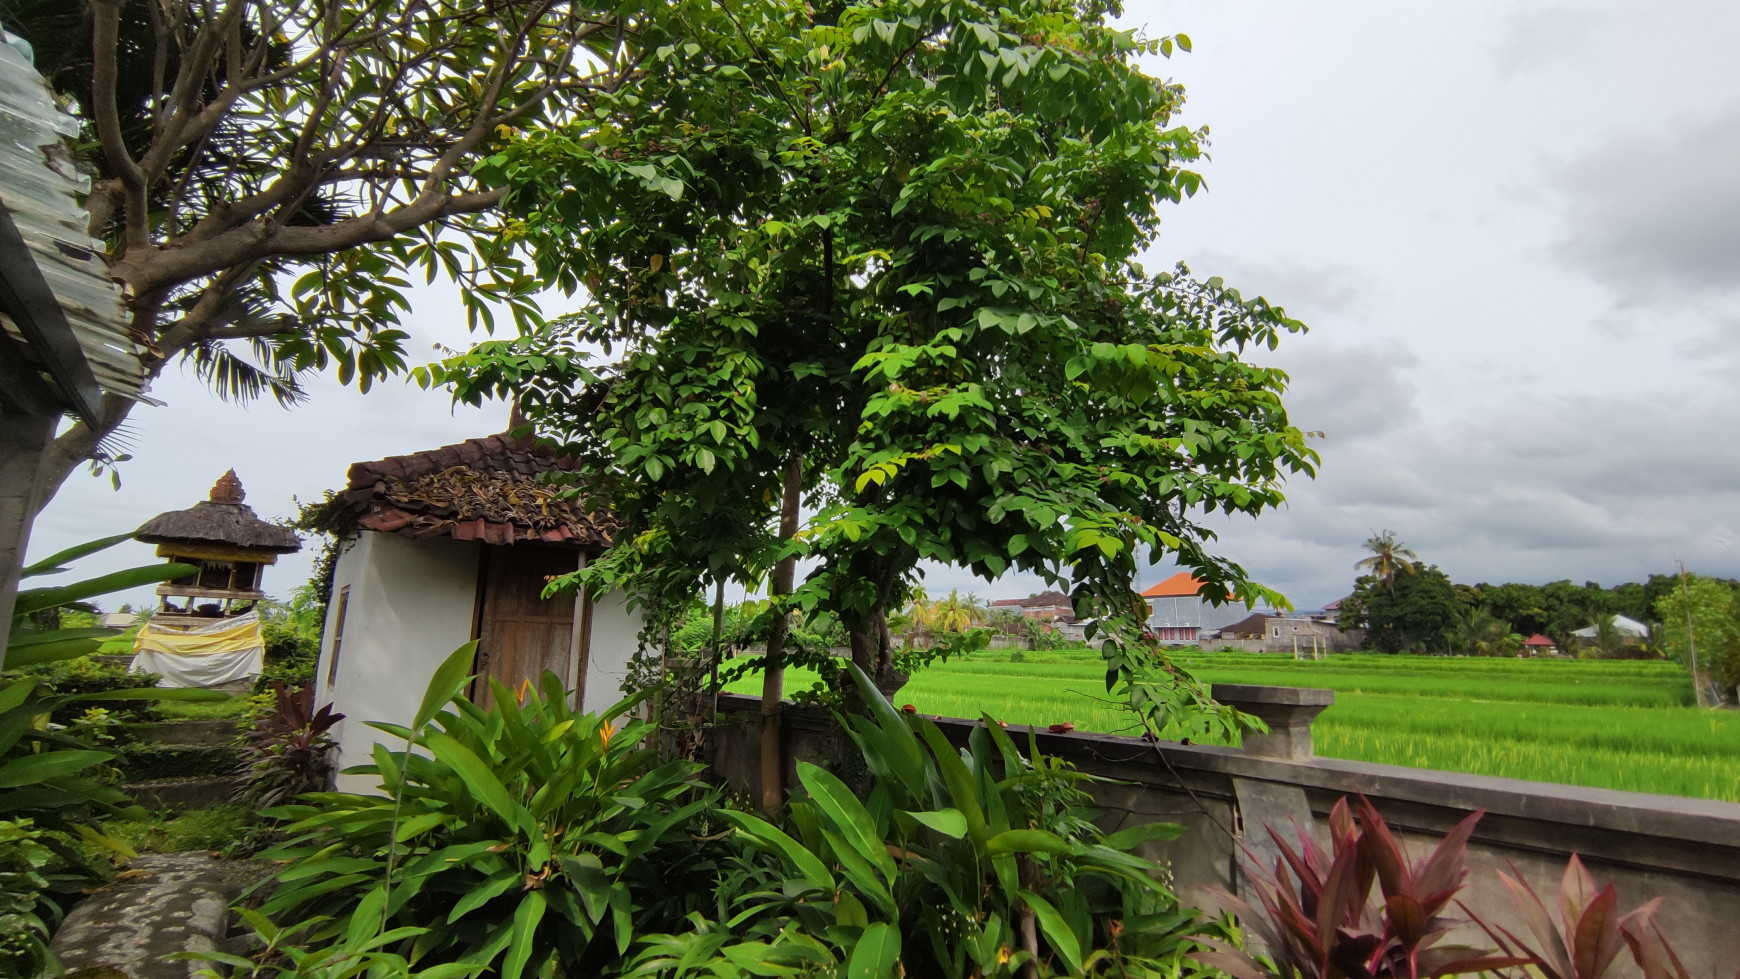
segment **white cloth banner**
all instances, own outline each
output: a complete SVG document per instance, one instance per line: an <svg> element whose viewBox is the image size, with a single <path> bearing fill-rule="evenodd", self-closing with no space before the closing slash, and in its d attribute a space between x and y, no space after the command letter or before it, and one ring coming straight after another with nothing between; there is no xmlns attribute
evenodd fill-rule
<svg viewBox="0 0 1740 979"><path fill-rule="evenodd" d="M263 643L257 613L250 612L243 615L186 628L161 625L148 621L141 629L135 641L135 652L129 671L160 674L159 686L177 688L214 686L243 680L261 673L263 668Z"/></svg>

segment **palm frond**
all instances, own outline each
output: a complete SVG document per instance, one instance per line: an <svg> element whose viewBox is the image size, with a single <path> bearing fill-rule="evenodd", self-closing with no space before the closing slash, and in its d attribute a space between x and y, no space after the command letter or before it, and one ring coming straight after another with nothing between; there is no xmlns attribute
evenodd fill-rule
<svg viewBox="0 0 1740 979"><path fill-rule="evenodd" d="M288 363L278 360L268 343L258 340L254 341L254 353L261 363L256 364L238 355L223 342L207 340L194 343L184 354L184 359L192 363L196 376L225 400L250 403L269 393L281 406L291 407L307 398L299 374Z"/></svg>

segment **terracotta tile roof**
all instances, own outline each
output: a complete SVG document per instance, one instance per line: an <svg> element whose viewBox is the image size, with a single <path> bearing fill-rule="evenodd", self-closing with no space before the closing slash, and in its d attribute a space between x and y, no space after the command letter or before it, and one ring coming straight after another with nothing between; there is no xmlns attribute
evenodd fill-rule
<svg viewBox="0 0 1740 979"><path fill-rule="evenodd" d="M574 471L579 464L505 435L492 435L430 450L351 465L347 485L332 504L355 512L357 527L418 538L446 535L462 540L482 540L496 545L520 541L565 542L598 550L608 545L618 526L609 511L587 510L579 499L564 495L564 487L540 479L544 473Z"/></svg>
<svg viewBox="0 0 1740 979"><path fill-rule="evenodd" d="M993 607L1012 607L1041 608L1054 607L1073 608L1070 598L1063 593L1055 590L1048 590L1026 598L994 600L989 605Z"/></svg>
<svg viewBox="0 0 1740 979"><path fill-rule="evenodd" d="M1555 642L1542 634L1537 633L1524 641L1522 645L1530 647L1547 646L1556 646Z"/></svg>
<svg viewBox="0 0 1740 979"><path fill-rule="evenodd" d="M1143 598L1196 596L1204 583L1185 571L1181 571L1140 593Z"/></svg>

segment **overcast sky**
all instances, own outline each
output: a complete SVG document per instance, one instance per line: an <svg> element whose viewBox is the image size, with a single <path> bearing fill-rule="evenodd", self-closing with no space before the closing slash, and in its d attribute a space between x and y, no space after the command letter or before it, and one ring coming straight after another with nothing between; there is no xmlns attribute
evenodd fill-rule
<svg viewBox="0 0 1740 979"><path fill-rule="evenodd" d="M1740 576L1740 545L1721 546L1740 523L1740 311L1740 3L1238 3L1130 3L1126 20L1155 34L1188 32L1196 50L1152 67L1188 87L1186 122L1213 130L1207 192L1171 210L1150 267L1179 261L1283 305L1312 329L1268 356L1294 376L1288 404L1300 428L1322 431L1320 478L1292 483L1285 511L1222 523L1222 552L1306 608L1347 593L1364 538L1385 528L1458 581L1639 580L1683 560L1694 570ZM36 526L31 555L132 528L159 511L191 506L233 465L262 517L290 515L293 502L342 485L349 463L440 445L504 428L506 408L452 411L445 396L390 381L364 397L317 379L311 403L294 410L226 405L175 368L153 390L169 406L134 412L135 460L122 466L123 489L75 475ZM467 340L452 290L419 290L411 320L420 356ZM929 588L970 587L991 598L1027 594L1037 583L1009 578L991 586L938 568ZM268 574L267 589L281 594L308 572L304 554ZM108 563L151 560L144 544Z"/></svg>

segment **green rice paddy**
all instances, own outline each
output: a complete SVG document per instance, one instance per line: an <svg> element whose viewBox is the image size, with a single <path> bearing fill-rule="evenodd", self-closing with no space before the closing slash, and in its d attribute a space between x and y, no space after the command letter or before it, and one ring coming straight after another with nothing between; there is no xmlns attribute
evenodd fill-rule
<svg viewBox="0 0 1740 979"><path fill-rule="evenodd" d="M1684 671L1667 662L1483 659L1341 654L1322 661L1296 661L1284 654L1192 653L1175 659L1205 681L1319 687L1336 690L1336 703L1318 718L1312 733L1320 756L1634 791L1740 801L1740 712L1698 710ZM1098 653L1082 650L1022 653L1022 662L1012 662L1009 651L984 652L922 671L894 698L928 714L974 717L984 710L1013 726L1071 722L1080 730L1134 734L1129 717L1106 692ZM732 684L737 693L759 693L758 676ZM806 687L814 678L790 675L787 690Z"/></svg>

